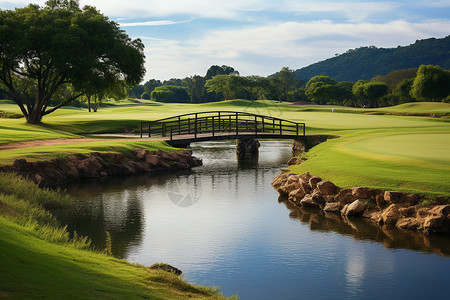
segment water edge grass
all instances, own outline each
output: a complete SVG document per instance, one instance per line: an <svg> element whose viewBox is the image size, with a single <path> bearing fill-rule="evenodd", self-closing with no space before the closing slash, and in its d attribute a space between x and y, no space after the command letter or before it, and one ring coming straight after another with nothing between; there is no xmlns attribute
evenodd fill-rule
<svg viewBox="0 0 450 300"><path fill-rule="evenodd" d="M226 299L219 294L218 288L211 288L195 286L185 282L178 276L162 271L150 270L143 266L126 262L92 249L88 238L69 234L66 227L59 225L57 220L42 206L49 205L64 205L67 199L65 193L40 189L35 185L12 174L0 173L0 297L19 299L42 298L61 299L155 299Z"/></svg>

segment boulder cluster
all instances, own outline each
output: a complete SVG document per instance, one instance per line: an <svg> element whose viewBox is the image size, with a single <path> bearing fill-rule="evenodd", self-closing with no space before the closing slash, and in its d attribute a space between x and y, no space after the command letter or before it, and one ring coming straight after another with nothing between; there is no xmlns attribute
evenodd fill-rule
<svg viewBox="0 0 450 300"><path fill-rule="evenodd" d="M171 170L183 170L202 165L202 160L192 156L191 151L181 149L174 152L166 152L161 150L155 151L150 151L146 149L138 148L125 154L121 153L101 153L95 152L88 155L78 154L70 155L63 158L58 158L46 161L29 162L24 159L16 159L13 164L2 168L3 171L11 171L17 173L23 177L32 180L43 187L49 187L56 186L84 178L93 178L104 177L114 175L126 175L144 172L149 172Z"/></svg>
<svg viewBox="0 0 450 300"><path fill-rule="evenodd" d="M344 217L365 217L375 222L379 225L395 226L399 228L422 231L426 233L450 233L450 206L446 197L437 197L431 206L421 206L423 200L420 195L393 191L386 191L364 187L356 187L345 189L338 188L334 183L306 173L300 175L287 173L282 173L275 178L272 185L280 194L286 196L291 203L297 206L312 207L320 209L327 213L335 213L340 214Z"/></svg>

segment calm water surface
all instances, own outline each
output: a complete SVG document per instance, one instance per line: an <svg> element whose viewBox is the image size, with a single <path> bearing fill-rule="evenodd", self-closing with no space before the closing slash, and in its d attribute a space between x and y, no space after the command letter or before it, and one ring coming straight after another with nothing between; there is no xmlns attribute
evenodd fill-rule
<svg viewBox="0 0 450 300"><path fill-rule="evenodd" d="M176 266L183 271L184 278L191 283L220 287L226 296L238 294L243 299L401 299L430 299L447 298L450 293L450 238L432 237L376 227L362 220L345 220L335 215L326 215L315 210L297 209L281 199L270 184L291 156L290 142L262 141L258 161L236 162L234 142L224 142L193 144L194 155L203 158L204 166L187 173L131 176L85 181L66 187L72 198L70 207L56 213L63 223L69 224L69 229L91 237L98 248L105 248L105 231L111 233L113 254L144 265L163 262Z"/></svg>

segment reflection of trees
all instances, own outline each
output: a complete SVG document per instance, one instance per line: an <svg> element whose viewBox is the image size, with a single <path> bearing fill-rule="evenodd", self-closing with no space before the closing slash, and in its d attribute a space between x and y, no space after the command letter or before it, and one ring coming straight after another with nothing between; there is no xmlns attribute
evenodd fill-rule
<svg viewBox="0 0 450 300"><path fill-rule="evenodd" d="M125 176L109 177L104 180L97 179L91 180L85 180L66 187L67 190L71 197L73 203L66 209L54 212L62 224L68 224L68 228L71 232L75 231L80 234L88 236L92 239L93 246L99 249L105 249L106 230L110 233L112 242L112 252L117 257L125 257L130 246L134 246L141 243L142 239L144 219L144 211L139 194L139 187L146 187L152 185L164 185L168 178L176 176L162 173L160 174L141 174L133 176Z"/></svg>
<svg viewBox="0 0 450 300"><path fill-rule="evenodd" d="M290 218L298 220L303 223L308 224L310 229L316 231L332 231L341 234L349 235L358 240L373 240L381 243L387 248L399 248L417 250L427 252L433 252L448 256L450 256L450 243L448 243L448 236L438 235L426 235L422 233L404 230L394 227L378 226L371 221L364 218L346 218L334 213L326 213L320 210L312 208L298 207L293 205L284 197L280 196L278 201L285 204L290 211Z"/></svg>

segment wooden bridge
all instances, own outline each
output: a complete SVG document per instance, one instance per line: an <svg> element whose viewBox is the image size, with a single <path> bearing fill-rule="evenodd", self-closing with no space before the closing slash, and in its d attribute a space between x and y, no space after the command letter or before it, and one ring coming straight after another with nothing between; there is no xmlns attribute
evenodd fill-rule
<svg viewBox="0 0 450 300"><path fill-rule="evenodd" d="M210 111L204 112L185 114L153 121L142 121L140 124L140 137L162 137L170 144L174 146L184 147L192 142L232 139L238 139L236 140L261 138L270 139L300 139L305 136L305 123L299 123L269 116L259 115L244 112L222 111Z"/></svg>

